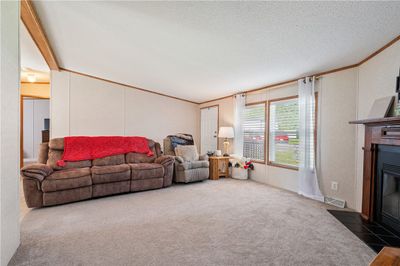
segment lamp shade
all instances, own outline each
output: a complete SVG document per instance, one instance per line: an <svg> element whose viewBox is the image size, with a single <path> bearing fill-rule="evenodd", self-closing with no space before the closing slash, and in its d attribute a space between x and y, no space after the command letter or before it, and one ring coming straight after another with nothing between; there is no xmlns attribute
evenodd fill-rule
<svg viewBox="0 0 400 266"><path fill-rule="evenodd" d="M223 138L233 138L234 136L234 129L231 127L220 127L218 137Z"/></svg>

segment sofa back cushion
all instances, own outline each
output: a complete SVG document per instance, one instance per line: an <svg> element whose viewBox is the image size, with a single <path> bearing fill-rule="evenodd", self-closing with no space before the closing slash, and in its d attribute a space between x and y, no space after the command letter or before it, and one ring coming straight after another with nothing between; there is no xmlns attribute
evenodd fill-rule
<svg viewBox="0 0 400 266"><path fill-rule="evenodd" d="M38 159L38 163L46 164L48 159L49 145L49 143L47 142L43 143L42 142L39 146Z"/></svg>
<svg viewBox="0 0 400 266"><path fill-rule="evenodd" d="M64 148L64 138L54 138L49 141L49 148L47 161L47 165L51 167L55 170L58 170L74 168L81 168L86 167L97 166L118 165L126 163L153 163L157 157L161 156L161 148L160 144L152 140L148 140L148 144L151 150L155 154L149 158L146 154L132 153L123 154L119 155L109 156L103 158L92 160L94 161L89 160L73 162L65 162L65 166L61 167L57 165L57 161L62 159Z"/></svg>
<svg viewBox="0 0 400 266"><path fill-rule="evenodd" d="M156 144L158 144L158 148L159 146L160 145L152 140L148 140L148 144L150 149L153 153L153 156L149 157L145 154L135 153L131 152L126 154L126 163L153 163L158 156L158 152L159 153L161 152L157 150Z"/></svg>
<svg viewBox="0 0 400 266"><path fill-rule="evenodd" d="M195 145L179 145L175 148L175 152L176 156L180 156L181 157L186 161L195 161L199 160L199 155L197 151L197 149Z"/></svg>
<svg viewBox="0 0 400 266"><path fill-rule="evenodd" d="M62 159L63 151L61 150L50 149L52 148L49 149L47 164L49 166L55 170L61 170L65 169L78 168L91 167L92 165L91 161L89 160L73 162L65 162L65 166L62 167L57 165L57 162Z"/></svg>
<svg viewBox="0 0 400 266"><path fill-rule="evenodd" d="M90 167L92 166L92 162L89 160L73 162L65 162L65 166L62 167L57 165L57 161L61 160L62 158L63 153L64 149L64 139L62 138L54 138L49 141L49 148L47 162L46 164L55 170L59 170L75 168L79 168Z"/></svg>

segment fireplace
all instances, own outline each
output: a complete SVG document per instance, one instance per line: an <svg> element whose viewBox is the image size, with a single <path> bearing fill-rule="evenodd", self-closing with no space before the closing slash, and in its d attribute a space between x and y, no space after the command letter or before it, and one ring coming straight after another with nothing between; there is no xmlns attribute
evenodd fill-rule
<svg viewBox="0 0 400 266"><path fill-rule="evenodd" d="M381 145L377 145L376 154L377 154L376 165L375 193L374 206L374 220L378 223L395 231L400 234L400 146Z"/></svg>

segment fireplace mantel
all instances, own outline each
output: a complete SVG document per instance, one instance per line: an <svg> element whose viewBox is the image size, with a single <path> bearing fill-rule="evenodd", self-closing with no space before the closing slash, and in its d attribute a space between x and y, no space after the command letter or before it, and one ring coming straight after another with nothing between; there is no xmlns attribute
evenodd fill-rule
<svg viewBox="0 0 400 266"><path fill-rule="evenodd" d="M364 152L363 175L363 184L362 207L361 215L364 219L372 221L374 218L374 203L375 185L377 145L385 145L400 146L400 116L398 117L390 117L378 119L369 119L353 121L348 122L351 124L361 124L365 125L365 137L363 150Z"/></svg>

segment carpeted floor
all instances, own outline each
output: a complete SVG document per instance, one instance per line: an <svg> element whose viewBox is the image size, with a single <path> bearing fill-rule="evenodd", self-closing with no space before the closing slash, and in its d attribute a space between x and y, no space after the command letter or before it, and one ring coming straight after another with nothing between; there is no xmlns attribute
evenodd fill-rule
<svg viewBox="0 0 400 266"><path fill-rule="evenodd" d="M23 218L21 230L21 245L9 265L342 265L367 265L375 255L373 251L326 211L325 205L300 197L295 194L250 181L228 180L222 180L175 186L164 189L116 196L30 211Z"/></svg>

